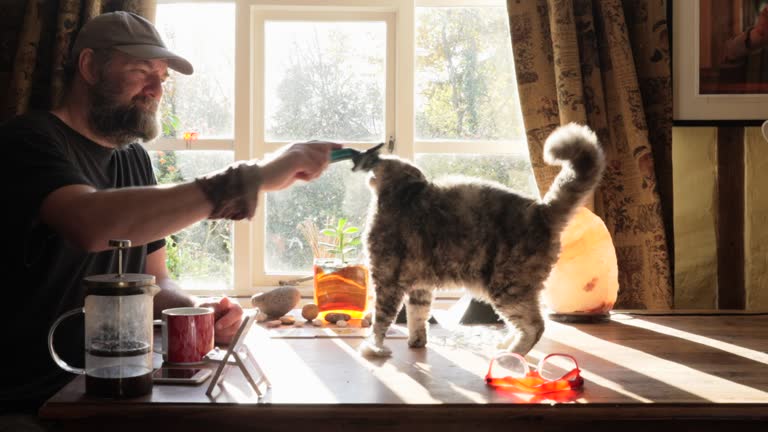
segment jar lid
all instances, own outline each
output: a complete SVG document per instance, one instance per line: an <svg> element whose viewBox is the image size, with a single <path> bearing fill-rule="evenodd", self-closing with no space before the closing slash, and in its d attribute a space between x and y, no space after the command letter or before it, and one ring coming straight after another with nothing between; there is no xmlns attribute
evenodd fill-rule
<svg viewBox="0 0 768 432"><path fill-rule="evenodd" d="M84 285L86 288L86 295L124 296L129 295L149 294L153 295L157 292L158 288L155 284L156 279L154 275L133 273L123 273L121 274L104 274L89 276L84 278Z"/></svg>

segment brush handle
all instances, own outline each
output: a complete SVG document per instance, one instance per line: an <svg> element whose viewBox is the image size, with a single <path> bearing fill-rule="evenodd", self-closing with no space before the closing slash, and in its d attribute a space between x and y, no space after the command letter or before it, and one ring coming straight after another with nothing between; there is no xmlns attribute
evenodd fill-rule
<svg viewBox="0 0 768 432"><path fill-rule="evenodd" d="M357 155L361 153L355 149L349 148L340 149L332 150L330 154L330 161L331 163L343 160L351 159Z"/></svg>

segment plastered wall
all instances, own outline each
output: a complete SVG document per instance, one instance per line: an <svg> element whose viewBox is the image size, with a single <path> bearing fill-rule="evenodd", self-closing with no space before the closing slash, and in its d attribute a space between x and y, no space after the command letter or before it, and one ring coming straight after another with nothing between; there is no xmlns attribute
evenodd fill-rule
<svg viewBox="0 0 768 432"><path fill-rule="evenodd" d="M747 128L745 135L746 142L745 153L745 175L746 179L745 200L745 259L746 263L745 276L747 287L747 295L746 300L748 309L768 309L768 143L763 138L759 128Z"/></svg>
<svg viewBox="0 0 768 432"><path fill-rule="evenodd" d="M713 127L675 127L673 133L675 256L675 307L679 309L711 309L717 306L717 264L715 234L717 129ZM768 143L763 139L759 128L745 128L745 281L747 289L746 303L749 310L768 309Z"/></svg>

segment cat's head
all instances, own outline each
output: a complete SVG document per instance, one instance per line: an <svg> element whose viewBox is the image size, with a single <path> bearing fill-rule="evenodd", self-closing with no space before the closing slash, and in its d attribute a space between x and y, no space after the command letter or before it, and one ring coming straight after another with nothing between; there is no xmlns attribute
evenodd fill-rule
<svg viewBox="0 0 768 432"><path fill-rule="evenodd" d="M375 194L380 195L382 191L393 191L417 183L427 183L426 178L420 169L407 160L394 156L379 156L377 162L370 167L369 185Z"/></svg>

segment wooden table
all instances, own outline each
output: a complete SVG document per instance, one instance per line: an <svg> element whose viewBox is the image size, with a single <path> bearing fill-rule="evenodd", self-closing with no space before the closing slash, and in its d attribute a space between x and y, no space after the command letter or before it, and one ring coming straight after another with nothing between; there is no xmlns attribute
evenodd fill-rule
<svg viewBox="0 0 768 432"><path fill-rule="evenodd" d="M361 338L267 338L260 328L249 342L273 385L261 402L235 368L211 399L204 394L208 383L193 387L156 385L151 395L131 400L107 401L84 396L84 378L78 377L45 404L39 413L71 430L169 430L350 431L409 430L426 431L521 430L573 430L648 431L650 426L657 430L768 430L768 314L704 316L696 315L655 316L630 313L614 313L610 322L599 324L563 324L548 321L544 336L527 358L534 365L545 353L562 352L576 356L586 382L583 392L539 397L504 393L487 387L483 380L494 345L502 336L495 326L463 326L450 329L433 326L427 349L408 349L405 338L387 340L394 353L390 359L368 359L357 353Z"/></svg>

